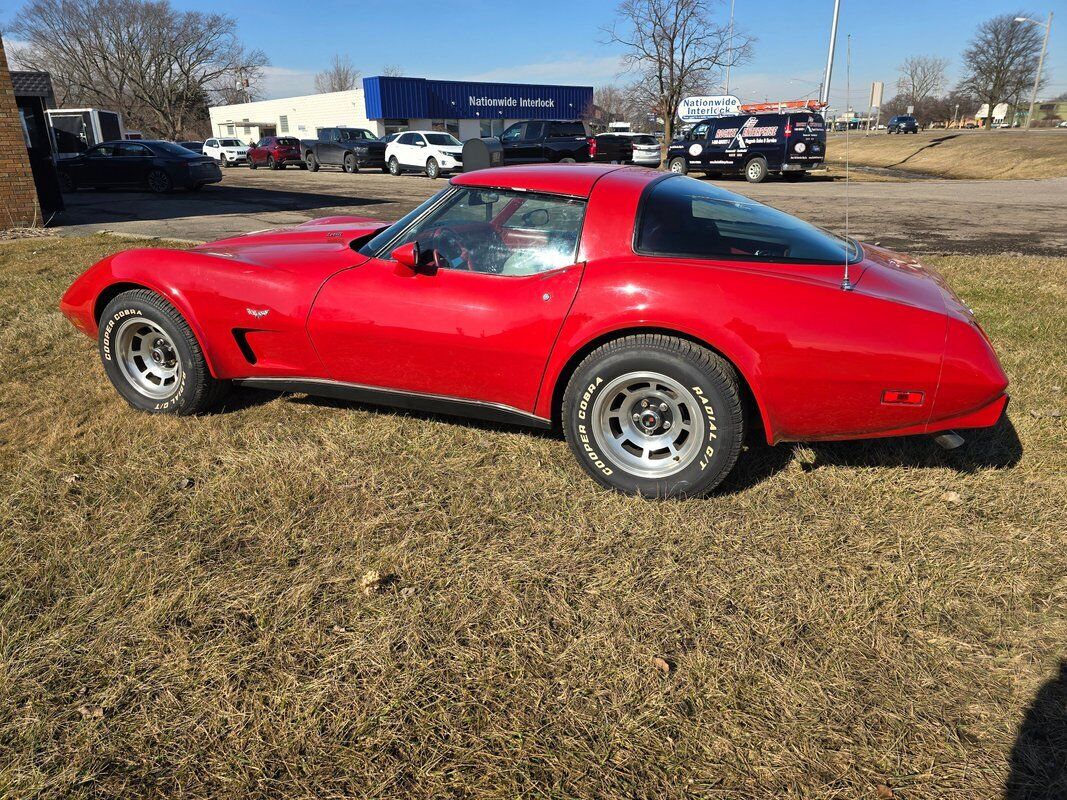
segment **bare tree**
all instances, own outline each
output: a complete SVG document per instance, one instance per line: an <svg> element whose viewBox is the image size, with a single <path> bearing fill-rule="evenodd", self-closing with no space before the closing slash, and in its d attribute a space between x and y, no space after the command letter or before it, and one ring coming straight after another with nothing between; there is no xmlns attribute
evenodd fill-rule
<svg viewBox="0 0 1067 800"><path fill-rule="evenodd" d="M946 59L929 56L910 56L898 69L897 91L909 104L918 105L930 98L941 94L946 82L945 76L948 63Z"/></svg>
<svg viewBox="0 0 1067 800"><path fill-rule="evenodd" d="M399 77L403 75L403 70L401 66L396 64L388 64L383 66L380 75L388 77Z"/></svg>
<svg viewBox="0 0 1067 800"><path fill-rule="evenodd" d="M674 121L680 101L688 94L714 84L727 65L735 66L749 59L754 39L735 30L732 38L727 25L716 23L712 8L714 0L624 0L617 8L615 24L605 30L609 42L624 46L623 60L627 70L637 73L638 79L630 89L635 100L664 118L664 143L671 141Z"/></svg>
<svg viewBox="0 0 1067 800"><path fill-rule="evenodd" d="M1014 23L1015 17L1034 17L1032 13L1021 12L993 17L981 24L963 56L966 73L958 86L959 90L973 94L989 107L983 125L988 128L991 124L993 108L1000 102L1016 103L1020 95L1033 85L1042 43L1042 34L1038 26Z"/></svg>
<svg viewBox="0 0 1067 800"><path fill-rule="evenodd" d="M354 90L361 76L361 72L355 68L348 55L334 55L328 68L316 74L315 79L316 92L323 93Z"/></svg>
<svg viewBox="0 0 1067 800"><path fill-rule="evenodd" d="M16 55L20 66L51 72L59 103L97 106L120 112L128 126L168 138L177 138L205 128L214 85L233 81L240 68L258 69L268 62L260 51L247 51L236 37L234 20L224 15L176 11L167 0L30 0L16 19L11 31L26 43Z"/></svg>

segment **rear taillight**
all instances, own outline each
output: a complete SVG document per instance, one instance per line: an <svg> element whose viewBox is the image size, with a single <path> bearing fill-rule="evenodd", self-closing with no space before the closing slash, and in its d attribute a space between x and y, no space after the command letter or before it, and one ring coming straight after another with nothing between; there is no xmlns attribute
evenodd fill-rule
<svg viewBox="0 0 1067 800"><path fill-rule="evenodd" d="M596 157L597 153L597 141L595 137L589 137L587 140L589 147L589 154L590 158Z"/></svg>

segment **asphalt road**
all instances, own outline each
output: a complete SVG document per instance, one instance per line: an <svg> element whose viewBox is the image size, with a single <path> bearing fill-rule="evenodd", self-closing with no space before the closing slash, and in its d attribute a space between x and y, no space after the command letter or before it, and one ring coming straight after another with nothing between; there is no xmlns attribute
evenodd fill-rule
<svg viewBox="0 0 1067 800"><path fill-rule="evenodd" d="M204 241L270 227L296 224L318 217L339 214L396 219L446 183L414 175L394 177L374 171L351 175L329 170L312 173L293 168L281 171L225 169L223 182L196 193L178 192L160 197L140 192L79 191L66 196L67 210L57 222L65 233L77 234L103 230L159 237ZM859 176L847 187L849 235L910 253L1005 254L1063 255L1067 250L1067 178L1015 181L961 181L925 179L869 182ZM846 188L843 180L816 179L793 184L773 179L755 186L738 179L715 181L717 185L771 205L837 232L845 229Z"/></svg>

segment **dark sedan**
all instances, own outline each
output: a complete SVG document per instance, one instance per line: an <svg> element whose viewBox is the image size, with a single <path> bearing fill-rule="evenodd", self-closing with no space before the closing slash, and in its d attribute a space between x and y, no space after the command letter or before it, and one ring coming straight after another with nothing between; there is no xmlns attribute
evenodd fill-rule
<svg viewBox="0 0 1067 800"><path fill-rule="evenodd" d="M165 193L177 187L195 191L207 184L220 182L222 178L221 170L213 159L193 152L173 142L159 141L112 141L101 143L77 157L59 160L57 167L61 188L66 192L85 187L143 187L155 193Z"/></svg>

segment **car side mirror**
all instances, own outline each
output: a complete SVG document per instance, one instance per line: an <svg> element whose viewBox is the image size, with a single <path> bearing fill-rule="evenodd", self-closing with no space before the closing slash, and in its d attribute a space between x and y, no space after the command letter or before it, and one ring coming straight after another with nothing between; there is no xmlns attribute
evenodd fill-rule
<svg viewBox="0 0 1067 800"><path fill-rule="evenodd" d="M420 273L427 274L433 274L436 270L434 255L433 251L423 252L417 240L399 246L391 252L390 258L398 264L402 270L410 274Z"/></svg>

